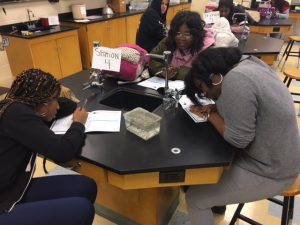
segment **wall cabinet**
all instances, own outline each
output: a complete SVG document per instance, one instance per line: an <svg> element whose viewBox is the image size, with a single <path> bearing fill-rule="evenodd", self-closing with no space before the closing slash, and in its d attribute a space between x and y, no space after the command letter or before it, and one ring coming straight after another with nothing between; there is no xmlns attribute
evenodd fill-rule
<svg viewBox="0 0 300 225"><path fill-rule="evenodd" d="M79 27L79 39L81 55L82 63L85 69L91 68L92 57L93 53L93 41L100 41L100 46L109 47L113 48L121 44L123 44L127 42L126 35L126 18L119 18L117 19L113 19L101 22L91 23L87 24L77 23L64 23L64 25L75 27Z"/></svg>
<svg viewBox="0 0 300 225"><path fill-rule="evenodd" d="M167 15L167 25L169 26L171 22L171 21L176 14L180 11L190 10L191 8L191 4L189 3L185 4L183 4L169 7Z"/></svg>
<svg viewBox="0 0 300 225"><path fill-rule="evenodd" d="M77 30L63 32L30 39L8 36L3 35L4 38L8 38L11 44L6 49L8 59L13 76L17 75L26 69L33 68L38 68L50 73L59 79L76 73L82 70L78 37Z"/></svg>
<svg viewBox="0 0 300 225"><path fill-rule="evenodd" d="M138 15L128 16L126 18L126 31L127 43L134 44L136 43L136 34L139 27L141 16L142 18L142 14L136 14Z"/></svg>

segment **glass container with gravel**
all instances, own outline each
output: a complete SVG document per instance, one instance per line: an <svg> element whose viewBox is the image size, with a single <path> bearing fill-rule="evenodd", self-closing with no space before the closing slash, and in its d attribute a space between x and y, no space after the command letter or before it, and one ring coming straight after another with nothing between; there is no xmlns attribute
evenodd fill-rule
<svg viewBox="0 0 300 225"><path fill-rule="evenodd" d="M145 140L147 140L160 133L160 123L161 117L142 108L138 107L134 109L123 114L125 121L126 129L132 133Z"/></svg>

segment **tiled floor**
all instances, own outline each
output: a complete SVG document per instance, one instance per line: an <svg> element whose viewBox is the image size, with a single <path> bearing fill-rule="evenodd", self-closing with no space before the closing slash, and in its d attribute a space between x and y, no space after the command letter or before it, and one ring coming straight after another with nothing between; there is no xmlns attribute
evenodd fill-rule
<svg viewBox="0 0 300 225"><path fill-rule="evenodd" d="M244 214L256 219L256 220L265 225L273 225L280 224L280 216L274 216L269 214L269 206L270 202L266 200L246 204L243 210ZM231 205L227 207L226 214L224 215L215 216L215 225L225 225L229 223L237 205ZM116 225L116 224L96 214L93 225ZM0 86L4 86L9 87L13 78L9 76L2 76L0 79ZM286 67L297 67L297 58L291 56L286 63ZM186 208L183 194L181 194L180 199L180 203L177 210L181 212L186 212ZM41 169L37 169L36 177L44 174ZM55 164L49 164L48 162L47 167L50 170L55 167ZM247 223L240 221L236 224L242 225L246 225ZM300 89L297 85L293 84L292 83L293 89ZM298 51L299 46L295 46L295 50ZM296 109L298 113L298 105L295 105L295 109ZM171 219L171 225L183 225L181 224L173 224ZM278 73L282 78L282 73L278 72ZM300 120L298 116L298 124L300 124ZM276 65L273 65L274 69L276 69ZM294 222L293 225L297 225ZM41 162L38 163L40 166ZM173 220L174 222L174 217Z"/></svg>

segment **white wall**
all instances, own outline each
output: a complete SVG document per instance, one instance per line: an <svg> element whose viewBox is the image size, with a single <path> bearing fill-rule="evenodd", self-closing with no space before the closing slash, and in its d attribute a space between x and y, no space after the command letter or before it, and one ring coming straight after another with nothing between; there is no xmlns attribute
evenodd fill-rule
<svg viewBox="0 0 300 225"><path fill-rule="evenodd" d="M106 3L106 0L61 0L57 3L50 3L46 0L41 1L31 2L24 3L6 4L0 5L1 8L5 8L6 12L6 16L2 10L0 10L0 25L10 24L15 23L21 22L28 21L27 9L30 9L33 13L35 17L32 19L38 19L41 17L52 15L57 15L58 13L71 12L70 5L78 3L82 3L86 4L87 9L98 8L104 7Z"/></svg>

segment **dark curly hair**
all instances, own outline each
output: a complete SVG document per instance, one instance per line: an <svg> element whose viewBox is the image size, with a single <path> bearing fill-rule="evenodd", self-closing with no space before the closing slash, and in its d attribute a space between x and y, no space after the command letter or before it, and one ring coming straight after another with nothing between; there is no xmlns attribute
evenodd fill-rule
<svg viewBox="0 0 300 225"><path fill-rule="evenodd" d="M54 76L39 69L28 69L19 74L14 81L4 100L0 101L0 118L5 111L13 102L17 102L25 104L30 106L34 108L35 107L40 104L48 102L51 98L59 96L61 88L60 84L54 77Z"/></svg>
<svg viewBox="0 0 300 225"><path fill-rule="evenodd" d="M167 48L173 52L176 48L176 43L175 38L176 34L179 30L180 26L186 24L190 31L193 37L193 42L190 49L192 56L196 53L200 50L201 50L204 45L204 41L205 33L204 27L205 23L204 22L199 14L199 13L191 11L182 11L177 13L171 22L170 29L168 33L167 42L166 41Z"/></svg>
<svg viewBox="0 0 300 225"><path fill-rule="evenodd" d="M195 80L200 80L204 82L208 87L212 87L212 82L210 79L210 74L221 74L224 76L239 62L242 56L241 51L237 48L232 47L228 48L223 47L221 48L209 48L200 53L199 54L192 64L192 67L188 75L185 79L185 91L187 95L193 102L197 104L197 101L195 97L196 92L201 97L201 94L195 85Z"/></svg>

